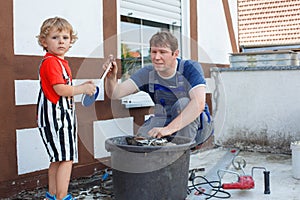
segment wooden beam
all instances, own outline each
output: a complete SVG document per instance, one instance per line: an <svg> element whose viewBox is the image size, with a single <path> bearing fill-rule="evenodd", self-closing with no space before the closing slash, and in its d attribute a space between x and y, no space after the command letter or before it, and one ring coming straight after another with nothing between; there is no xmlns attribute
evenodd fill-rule
<svg viewBox="0 0 300 200"><path fill-rule="evenodd" d="M231 43L232 48L232 52L234 53L238 53L237 45L234 32L232 21L230 10L228 2L228 0L222 0L222 1L224 12L226 19L227 26L228 30Z"/></svg>
<svg viewBox="0 0 300 200"><path fill-rule="evenodd" d="M198 31L197 14L197 0L190 0L190 29L191 47L191 59L196 60L198 60Z"/></svg>

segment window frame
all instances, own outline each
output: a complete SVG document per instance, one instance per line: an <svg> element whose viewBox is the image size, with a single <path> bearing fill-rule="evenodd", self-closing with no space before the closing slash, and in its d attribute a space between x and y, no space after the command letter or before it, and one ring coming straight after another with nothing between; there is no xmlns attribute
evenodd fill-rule
<svg viewBox="0 0 300 200"><path fill-rule="evenodd" d="M179 51L180 53L180 57L184 58L185 59L189 59L191 55L191 51L190 46L191 48L190 40L188 39L190 36L190 26L189 28L190 20L190 2L188 1L180 1L181 11L181 22L176 24L168 24L171 25L170 31L178 38L179 44L179 50L185 49L183 50L185 51ZM126 108L132 108L145 107L154 106L154 105L149 95L143 92L138 92L138 93L127 96L122 98L122 104L124 104ZM117 12L118 17L117 24L117 49L118 47L117 54L117 58L121 59L122 55L121 50L121 42L122 44L121 37L121 16L122 18L121 9L121 0L117 0L118 14ZM119 82L123 81L120 78ZM149 42L148 40L147 43Z"/></svg>

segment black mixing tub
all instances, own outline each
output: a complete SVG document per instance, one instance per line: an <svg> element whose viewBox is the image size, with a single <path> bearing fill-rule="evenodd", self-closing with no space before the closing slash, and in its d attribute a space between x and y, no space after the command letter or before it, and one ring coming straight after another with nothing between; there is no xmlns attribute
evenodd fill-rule
<svg viewBox="0 0 300 200"><path fill-rule="evenodd" d="M170 141L170 144L156 145L143 145L139 144L133 145L127 143L130 136L121 136L108 139L105 142L105 147L108 152L111 152L111 164L112 169L114 194L117 200L179 200L183 200L187 197L188 177L190 154L190 149L194 144L190 138L176 136Z"/></svg>

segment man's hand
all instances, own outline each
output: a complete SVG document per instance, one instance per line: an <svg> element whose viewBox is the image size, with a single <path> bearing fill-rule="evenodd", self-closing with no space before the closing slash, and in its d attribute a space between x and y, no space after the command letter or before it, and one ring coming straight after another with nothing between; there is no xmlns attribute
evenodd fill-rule
<svg viewBox="0 0 300 200"><path fill-rule="evenodd" d="M171 135L172 134L173 134L172 130L171 130L166 127L155 127L149 131L148 134L150 136L156 138L160 138Z"/></svg>
<svg viewBox="0 0 300 200"><path fill-rule="evenodd" d="M110 68L107 74L108 79L109 78L113 78L114 79L117 75L118 68L114 57L112 56L114 55L109 55L107 60L106 61L103 65L103 68L106 72L107 68ZM104 78L106 77L101 77Z"/></svg>

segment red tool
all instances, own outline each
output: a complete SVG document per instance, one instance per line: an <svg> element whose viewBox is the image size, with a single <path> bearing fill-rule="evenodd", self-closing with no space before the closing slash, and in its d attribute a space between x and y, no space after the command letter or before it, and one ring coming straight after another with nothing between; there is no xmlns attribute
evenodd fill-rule
<svg viewBox="0 0 300 200"><path fill-rule="evenodd" d="M249 189L253 189L255 185L252 176L243 175L238 177L238 181L233 183L226 183L222 184L222 188L225 189L242 189L240 190Z"/></svg>
<svg viewBox="0 0 300 200"><path fill-rule="evenodd" d="M236 174L238 176L238 180L237 182L229 183L223 183L222 186L223 189L239 189L244 190L253 189L255 185L253 177L253 173L254 169L264 169L264 175L265 189L264 194L270 194L269 177L269 173L271 172L267 171L264 167L254 167L253 166L251 175L245 175L245 173L243 169L246 165L246 161L245 160L240 158L241 157L236 157L236 159L232 163L235 168L235 169L239 170L238 169L242 170L244 175L240 175L239 173L233 171L223 170L219 170L218 172L219 177L221 177L219 174L219 173L223 171L224 172Z"/></svg>

